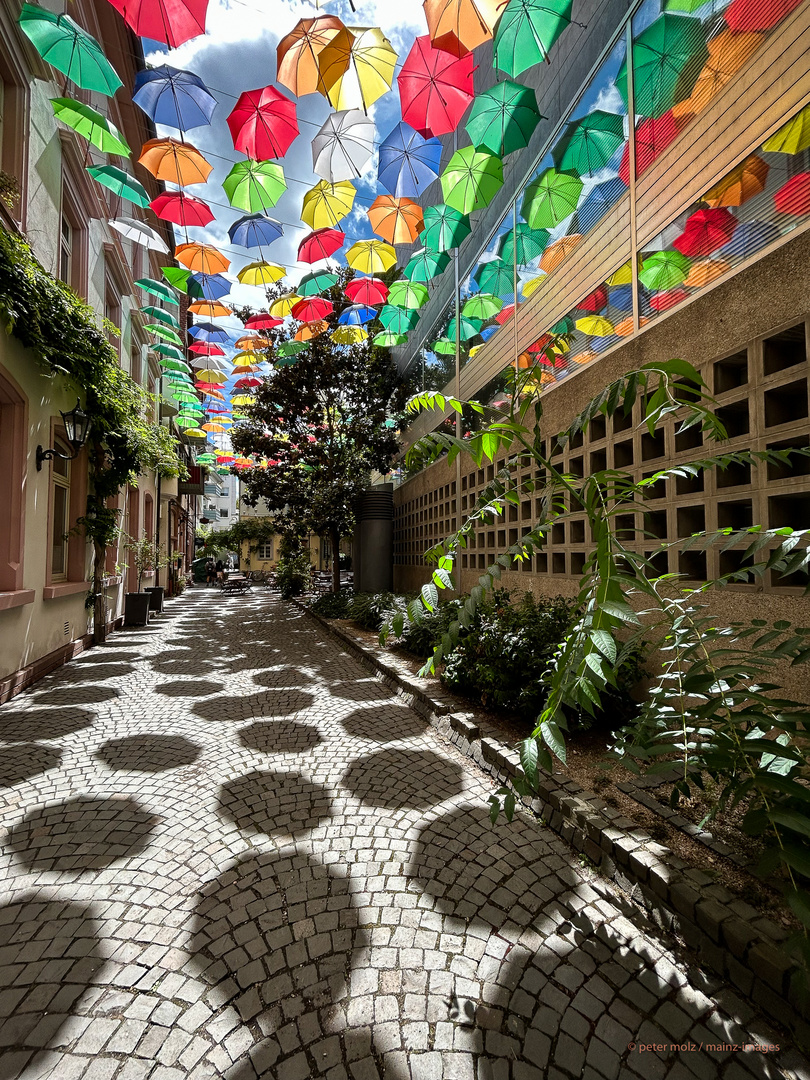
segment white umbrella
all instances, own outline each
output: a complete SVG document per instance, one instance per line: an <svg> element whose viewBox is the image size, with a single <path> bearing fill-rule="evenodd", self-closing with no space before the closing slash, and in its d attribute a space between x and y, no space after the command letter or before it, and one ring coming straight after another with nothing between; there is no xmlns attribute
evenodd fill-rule
<svg viewBox="0 0 810 1080"><path fill-rule="evenodd" d="M360 177L372 158L375 133L374 123L361 111L352 109L338 112L330 115L312 141L313 167L316 174L331 183Z"/></svg>
<svg viewBox="0 0 810 1080"><path fill-rule="evenodd" d="M207 369L218 371L224 373L229 373L232 364L226 362L223 358L214 356L199 356L195 355L191 361L192 368Z"/></svg>
<svg viewBox="0 0 810 1080"><path fill-rule="evenodd" d="M130 217L122 217L109 220L109 225L120 233L126 238L149 249L168 254L169 248L157 232L146 223Z"/></svg>

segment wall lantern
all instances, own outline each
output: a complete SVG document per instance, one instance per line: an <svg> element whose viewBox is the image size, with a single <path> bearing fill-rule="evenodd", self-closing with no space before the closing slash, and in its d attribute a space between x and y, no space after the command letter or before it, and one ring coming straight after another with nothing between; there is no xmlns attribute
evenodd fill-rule
<svg viewBox="0 0 810 1080"><path fill-rule="evenodd" d="M67 440L71 445L73 452L67 455L53 449L44 450L39 444L36 453L36 465L37 471L41 471L43 461L55 458L60 458L64 460L72 460L76 458L84 445L88 436L90 425L90 418L83 410L78 399L76 405L69 413L61 412Z"/></svg>

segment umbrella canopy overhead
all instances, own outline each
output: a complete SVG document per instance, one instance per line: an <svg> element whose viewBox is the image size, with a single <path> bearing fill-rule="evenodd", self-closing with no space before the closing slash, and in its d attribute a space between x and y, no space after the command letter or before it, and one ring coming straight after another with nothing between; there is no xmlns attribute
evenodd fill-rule
<svg viewBox="0 0 810 1080"><path fill-rule="evenodd" d="M51 104L56 117L103 152L128 157L132 151L114 124L101 114L87 105L69 98L51 99Z"/></svg>
<svg viewBox="0 0 810 1080"><path fill-rule="evenodd" d="M810 147L810 104L796 114L781 127L767 140L762 144L762 149L769 152L777 152L794 155Z"/></svg>
<svg viewBox="0 0 810 1080"><path fill-rule="evenodd" d="M689 258L708 255L725 245L731 238L739 222L726 207L700 210L690 216L685 223L684 230L673 242L673 247Z"/></svg>
<svg viewBox="0 0 810 1080"><path fill-rule="evenodd" d="M810 212L810 172L803 172L794 176L774 194L774 205L779 213L799 216L804 215Z"/></svg>
<svg viewBox="0 0 810 1080"><path fill-rule="evenodd" d="M585 116L569 123L560 139L556 142L552 154L556 167L560 170L570 170L582 174L592 174L606 165L624 141L623 127L624 119L621 115L596 109Z"/></svg>
<svg viewBox="0 0 810 1080"><path fill-rule="evenodd" d="M765 31L770 29L800 4L802 0L734 0L723 13L730 29L736 32L753 31Z"/></svg>
<svg viewBox="0 0 810 1080"><path fill-rule="evenodd" d="M185 243L176 247L175 252L176 259L193 272L209 275L224 273L230 265L230 260L213 246L201 243ZM218 299L218 297L205 297L212 299Z"/></svg>
<svg viewBox="0 0 810 1080"><path fill-rule="evenodd" d="M685 281L691 268L691 260L678 251L660 251L644 257L642 265L638 275L641 282L648 288L658 290L669 290Z"/></svg>
<svg viewBox="0 0 810 1080"><path fill-rule="evenodd" d="M639 177L669 145L676 140L681 130L688 121L688 117L676 116L671 108L658 118L649 117L637 125L635 134L636 144L636 172ZM619 177L627 186L630 182L629 159L629 143L625 145L619 169Z"/></svg>
<svg viewBox="0 0 810 1080"><path fill-rule="evenodd" d="M474 275L480 289L486 294L491 294L497 297L512 295L514 291L514 270L512 265L501 258L497 258L481 264L477 268Z"/></svg>
<svg viewBox="0 0 810 1080"><path fill-rule="evenodd" d="M698 19L680 15L665 13L653 21L634 41L633 54L634 99L636 112L648 117L660 117L677 102L689 97L700 73L709 56L703 23ZM625 58L616 77L616 86L627 105L627 61Z"/></svg>
<svg viewBox="0 0 810 1080"><path fill-rule="evenodd" d="M324 319L333 312L333 304L322 297L317 297L299 299L291 311L292 317L302 322L309 322Z"/></svg>
<svg viewBox="0 0 810 1080"><path fill-rule="evenodd" d="M149 140L143 145L139 161L155 178L183 186L206 182L214 168L194 146L170 138Z"/></svg>
<svg viewBox="0 0 810 1080"><path fill-rule="evenodd" d="M447 253L426 249L422 249L413 255L404 269L404 277L411 281L426 283L431 281L446 269L450 262L450 257Z"/></svg>
<svg viewBox="0 0 810 1080"><path fill-rule="evenodd" d="M137 180L124 170L112 165L100 165L98 166L88 166L87 171L96 181L109 189L116 195L144 208L149 205L150 200L145 188Z"/></svg>
<svg viewBox="0 0 810 1080"><path fill-rule="evenodd" d="M528 224L519 222L516 228L506 233L499 239L497 249L499 257L510 262L514 259L518 266L526 266L539 257L547 245L550 237L548 232L544 229L533 229Z"/></svg>
<svg viewBox="0 0 810 1080"><path fill-rule="evenodd" d="M189 276L189 295L212 301L220 299L231 292L231 282L219 272L194 272L186 271Z"/></svg>
<svg viewBox="0 0 810 1080"><path fill-rule="evenodd" d="M574 234L564 237L548 246L540 260L540 267L548 274L553 272L575 248L581 241L583 237L579 234Z"/></svg>
<svg viewBox="0 0 810 1080"><path fill-rule="evenodd" d="M284 156L299 132L295 104L271 85L259 89L242 92L227 119L235 149L255 161L263 161Z"/></svg>
<svg viewBox="0 0 810 1080"><path fill-rule="evenodd" d="M577 210L577 217L580 228L584 231L590 230L625 193L627 186L621 178L615 177L594 186L590 191Z"/></svg>
<svg viewBox="0 0 810 1080"><path fill-rule="evenodd" d="M362 305L351 305L343 310L340 315L338 321L340 325L351 325L358 326L363 325L376 317L377 313L376 309Z"/></svg>
<svg viewBox="0 0 810 1080"><path fill-rule="evenodd" d="M388 287L381 281L372 277L356 277L345 287L345 294L351 302L366 305L373 305L385 303L389 293Z"/></svg>
<svg viewBox="0 0 810 1080"><path fill-rule="evenodd" d="M375 132L374 122L356 108L330 114L312 141L313 169L315 173L331 183L350 180L361 176L370 163L373 151Z"/></svg>
<svg viewBox="0 0 810 1080"><path fill-rule="evenodd" d="M285 276L286 271L284 267L262 261L257 261L247 265L240 270L237 277L241 284L260 286L271 284L280 280Z"/></svg>
<svg viewBox="0 0 810 1080"><path fill-rule="evenodd" d="M204 226L214 220L214 215L206 203L181 192L165 192L150 202L150 207L158 217L184 227L193 226Z"/></svg>
<svg viewBox="0 0 810 1080"><path fill-rule="evenodd" d="M510 153L527 146L532 135L542 117L538 109L535 91L511 80L504 80L477 95L473 103L465 128L474 146L500 156Z"/></svg>
<svg viewBox="0 0 810 1080"><path fill-rule="evenodd" d="M351 211L356 194L356 188L349 181L340 181L333 183L322 179L304 195L301 214L301 220L313 230L337 226L341 220Z"/></svg>
<svg viewBox="0 0 810 1080"><path fill-rule="evenodd" d="M703 195L702 200L712 208L740 206L749 199L764 191L770 167L766 161L756 155L751 155L729 172L726 176Z"/></svg>
<svg viewBox="0 0 810 1080"><path fill-rule="evenodd" d="M515 78L529 68L548 59L550 50L571 20L572 0L510 0L502 9L494 34L493 61L494 67Z"/></svg>
<svg viewBox="0 0 810 1080"><path fill-rule="evenodd" d="M577 174L572 172L561 172L553 168L548 168L527 186L520 213L532 228L554 228L571 215L576 208L584 183Z"/></svg>
<svg viewBox="0 0 810 1080"><path fill-rule="evenodd" d="M435 252L446 252L460 245L465 238L470 235L471 229L468 216L443 202L426 208L424 212L425 227L421 235L421 241L425 247Z"/></svg>
<svg viewBox="0 0 810 1080"><path fill-rule="evenodd" d="M445 203L464 215L488 206L503 184L503 165L500 158L485 151L476 150L472 145L455 152L448 163L440 179Z"/></svg>
<svg viewBox="0 0 810 1080"><path fill-rule="evenodd" d="M179 306L179 301L171 288L162 282L149 278L140 278L135 281L135 285L148 294L155 296L172 305Z"/></svg>
<svg viewBox="0 0 810 1080"><path fill-rule="evenodd" d="M425 285L405 280L394 282L388 294L388 305L413 310L417 310L424 306L429 300L429 294Z"/></svg>
<svg viewBox="0 0 810 1080"><path fill-rule="evenodd" d="M345 26L339 18L327 15L299 20L292 32L281 39L277 47L277 81L288 88L298 97L326 89L320 71L318 61L321 52Z"/></svg>
<svg viewBox="0 0 810 1080"><path fill-rule="evenodd" d="M322 82L321 89L335 110L368 109L375 101L390 91L398 56L388 39L378 27L342 27L318 54L317 62Z"/></svg>
<svg viewBox="0 0 810 1080"><path fill-rule="evenodd" d="M368 216L375 233L390 244L404 244L413 243L424 228L424 216L421 206L416 202L408 198L399 198L389 195L379 195L369 209Z"/></svg>
<svg viewBox="0 0 810 1080"><path fill-rule="evenodd" d="M222 184L231 206L251 214L262 212L273 207L288 188L281 165L274 162L249 160L235 163Z"/></svg>
<svg viewBox="0 0 810 1080"><path fill-rule="evenodd" d="M328 227L310 232L299 245L297 255L298 261L312 264L329 258L342 247L345 241L345 233L338 229Z"/></svg>
<svg viewBox="0 0 810 1080"><path fill-rule="evenodd" d="M302 297L313 296L325 291L335 285L339 280L337 275L326 271L317 271L308 273L301 278L296 288L297 294Z"/></svg>
<svg viewBox="0 0 810 1080"><path fill-rule="evenodd" d="M205 33L205 22L208 0L109 0L122 15L136 35L165 43L174 48L186 41Z"/></svg>
<svg viewBox="0 0 810 1080"><path fill-rule="evenodd" d="M282 224L260 213L246 215L240 218L229 227L228 234L231 242L239 246L250 249L268 246L283 235L283 229Z"/></svg>
<svg viewBox="0 0 810 1080"><path fill-rule="evenodd" d="M419 316L417 310L409 310L391 305L385 305L379 313L379 321L389 333L406 333L415 327L419 320Z"/></svg>
<svg viewBox="0 0 810 1080"><path fill-rule="evenodd" d="M169 253L169 247L158 233L143 221L129 217L120 217L109 221L110 226L127 239L150 250L154 250L163 253Z"/></svg>
<svg viewBox="0 0 810 1080"><path fill-rule="evenodd" d="M433 47L428 36L417 37L397 77L402 109L402 119L425 137L437 136L451 132L457 128L467 108L474 98L473 78L474 62L471 54L458 58Z"/></svg>
<svg viewBox="0 0 810 1080"><path fill-rule="evenodd" d="M462 316L479 320L482 323L500 313L504 306L504 300L493 294L481 293L466 300L462 308Z"/></svg>
<svg viewBox="0 0 810 1080"><path fill-rule="evenodd" d="M388 192L397 197L417 197L438 176L443 145L438 138L426 138L406 123L400 122L383 141L378 151L378 181Z"/></svg>
<svg viewBox="0 0 810 1080"><path fill-rule="evenodd" d="M673 106L674 116L684 115L688 117L700 112L748 61L764 39L762 34L737 33L727 30L708 42L709 57L699 74L690 95Z"/></svg>
<svg viewBox="0 0 810 1080"><path fill-rule="evenodd" d="M367 274L383 273L395 265L397 258L394 248L380 240L361 240L352 245L346 253L346 259L349 266L357 270Z"/></svg>
<svg viewBox="0 0 810 1080"><path fill-rule="evenodd" d="M123 83L107 59L96 39L80 26L67 14L54 14L41 7L24 3L18 19L19 26L33 44L40 56L69 79L81 89L94 91L112 97Z"/></svg>
<svg viewBox="0 0 810 1080"><path fill-rule="evenodd" d="M133 100L155 123L185 131L201 126L210 124L217 102L200 78L192 72L178 69L165 64L138 72L134 86Z"/></svg>
<svg viewBox="0 0 810 1080"><path fill-rule="evenodd" d="M434 47L459 57L471 52L478 46L491 39L503 5L501 0L424 0L423 5L431 41Z"/></svg>
<svg viewBox="0 0 810 1080"><path fill-rule="evenodd" d="M251 316L246 320L245 325L246 329L259 331L276 328L282 324L282 320L274 317L267 313L261 312Z"/></svg>

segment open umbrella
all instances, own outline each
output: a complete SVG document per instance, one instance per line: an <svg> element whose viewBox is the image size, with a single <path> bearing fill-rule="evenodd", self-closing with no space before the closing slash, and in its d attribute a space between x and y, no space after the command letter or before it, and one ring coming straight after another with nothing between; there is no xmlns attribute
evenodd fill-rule
<svg viewBox="0 0 810 1080"><path fill-rule="evenodd" d="M424 284L402 280L393 283L388 294L388 305L413 310L418 310L428 302L429 294Z"/></svg>
<svg viewBox="0 0 810 1080"><path fill-rule="evenodd" d="M652 117L645 119L638 124L635 131L636 149L636 173L639 177L669 145L676 140L680 132L688 121L688 117L676 116L671 108L657 118ZM629 144L626 144L619 167L619 177L626 185L630 184L629 161Z"/></svg>
<svg viewBox="0 0 810 1080"><path fill-rule="evenodd" d="M660 117L677 102L689 97L700 72L709 56L703 24L699 19L686 16L664 13L657 18L634 39L633 46L633 66L635 111L647 117ZM625 57L616 78L616 86L627 105L627 61Z"/></svg>
<svg viewBox="0 0 810 1080"><path fill-rule="evenodd" d="M50 99L54 115L60 120L103 152L128 157L132 151L116 127L104 116L89 106L69 98Z"/></svg>
<svg viewBox="0 0 810 1080"><path fill-rule="evenodd" d="M356 194L356 188L349 181L340 181L333 183L325 180L321 180L304 195L300 219L313 230L336 226L351 211Z"/></svg>
<svg viewBox="0 0 810 1080"><path fill-rule="evenodd" d="M176 247L175 252L176 259L193 272L210 275L222 273L227 270L230 264L230 260L213 246L201 243L185 243ZM211 299L218 299L218 297L205 297Z"/></svg>
<svg viewBox="0 0 810 1080"><path fill-rule="evenodd" d="M440 178L445 203L463 214L469 214L475 210L482 209L489 204L503 185L503 165L500 158L485 151L478 151L472 146L467 146L453 154Z"/></svg>
<svg viewBox="0 0 810 1080"><path fill-rule="evenodd" d="M213 168L200 152L190 144L181 142L171 138L149 140L143 145L139 161L156 178L182 186L206 182Z"/></svg>
<svg viewBox="0 0 810 1080"><path fill-rule="evenodd" d="M802 0L735 0L725 9L724 16L730 29L735 32L756 31L765 31L770 29L800 4Z"/></svg>
<svg viewBox="0 0 810 1080"><path fill-rule="evenodd" d="M162 365L171 367L176 370L188 370L188 365L185 361L184 353L177 347L167 344L159 344L152 347L152 351L158 353L161 357L160 362ZM177 367L179 363L181 367Z"/></svg>
<svg viewBox="0 0 810 1080"><path fill-rule="evenodd" d="M794 155L810 147L810 104L798 112L763 143L762 150L770 152L777 152Z"/></svg>
<svg viewBox="0 0 810 1080"><path fill-rule="evenodd" d="M136 35L165 43L174 48L193 38L204 34L208 0L110 0L111 4L119 11Z"/></svg>
<svg viewBox="0 0 810 1080"><path fill-rule="evenodd" d="M213 112L217 103L215 98L196 74L164 64L155 68L148 68L138 72L135 79L133 100L155 123L185 131L201 126L210 124Z"/></svg>
<svg viewBox="0 0 810 1080"><path fill-rule="evenodd" d="M152 320L167 326L176 331L180 330L180 324L176 317L169 312L157 306L149 305L139 309L142 313Z"/></svg>
<svg viewBox="0 0 810 1080"><path fill-rule="evenodd" d="M272 329L276 328L282 324L282 320L274 317L268 313L260 312L249 317L244 324L246 329L258 331Z"/></svg>
<svg viewBox="0 0 810 1080"><path fill-rule="evenodd" d="M363 327L357 326L348 326L344 325L337 328L331 333L330 337L336 344L343 345L355 344L368 339L368 332Z"/></svg>
<svg viewBox="0 0 810 1080"><path fill-rule="evenodd" d="M346 261L350 267L366 274L372 274L385 272L396 264L397 258L394 248L380 240L360 240L351 246L346 253Z"/></svg>
<svg viewBox="0 0 810 1080"><path fill-rule="evenodd" d="M249 352L261 351L271 347L273 343L270 339L258 334L246 334L235 341L235 348Z"/></svg>
<svg viewBox="0 0 810 1080"><path fill-rule="evenodd" d="M231 290L231 282L220 273L199 272L189 273L188 291L189 295L212 301L218 300L227 295Z"/></svg>
<svg viewBox="0 0 810 1080"><path fill-rule="evenodd" d="M405 309L386 304L379 313L379 321L388 332L395 333L406 333L415 327L419 320L418 311Z"/></svg>
<svg viewBox="0 0 810 1080"><path fill-rule="evenodd" d="M689 297L687 290L679 287L664 292L660 292L653 296L650 301L650 306L654 311L661 312L665 311L681 303Z"/></svg>
<svg viewBox="0 0 810 1080"><path fill-rule="evenodd" d="M301 299L292 309L291 316L301 322L309 322L324 319L333 312L333 304L322 297L317 296Z"/></svg>
<svg viewBox="0 0 810 1080"><path fill-rule="evenodd" d="M425 35L416 39L397 77L402 111L402 119L425 137L437 136L451 132L457 128L464 113L474 97L473 78L474 62L472 54L457 58L432 46L429 37Z"/></svg>
<svg viewBox="0 0 810 1080"><path fill-rule="evenodd" d="M644 257L642 266L639 272L639 279L648 289L663 290L669 290L685 281L691 268L691 260L678 251L658 251Z"/></svg>
<svg viewBox="0 0 810 1080"><path fill-rule="evenodd" d="M250 213L258 213L275 206L287 188L282 166L274 162L249 160L235 163L223 182L223 188L232 206Z"/></svg>
<svg viewBox="0 0 810 1080"><path fill-rule="evenodd" d="M687 219L683 231L673 242L673 247L689 258L708 255L717 250L730 240L739 223L727 208L722 208L698 210Z"/></svg>
<svg viewBox="0 0 810 1080"><path fill-rule="evenodd" d="M218 343L222 344L230 342L229 336L226 330L211 323L198 323L189 327L187 332L195 341L208 344L214 344Z"/></svg>
<svg viewBox="0 0 810 1080"><path fill-rule="evenodd" d="M120 217L109 221L110 226L126 238L139 245L165 254L169 252L169 248L163 239L157 232L144 222L130 217Z"/></svg>
<svg viewBox="0 0 810 1080"><path fill-rule="evenodd" d="M425 247L436 252L445 252L459 246L466 237L470 235L471 230L468 216L442 202L426 208L424 212L424 229L421 235L421 240Z"/></svg>
<svg viewBox="0 0 810 1080"><path fill-rule="evenodd" d="M427 139L407 124L400 122L384 139L378 150L378 182L390 193L398 197L411 197L420 195L429 184L438 177L442 148L440 140L436 138Z"/></svg>
<svg viewBox="0 0 810 1080"><path fill-rule="evenodd" d="M163 283L159 281L149 278L140 278L135 281L135 285L148 294L155 296L172 305L179 306L179 302L173 290Z"/></svg>
<svg viewBox="0 0 810 1080"><path fill-rule="evenodd" d="M329 329L329 323L325 320L317 320L312 322L302 324L296 332L295 337L295 341L305 342L309 341L325 332Z"/></svg>
<svg viewBox="0 0 810 1080"><path fill-rule="evenodd" d="M580 229L584 232L589 231L625 193L627 186L618 176L595 185L589 192L577 210L577 218Z"/></svg>
<svg viewBox="0 0 810 1080"><path fill-rule="evenodd" d="M241 284L257 286L262 286L279 281L286 275L285 267L263 261L257 261L249 264L240 270L237 277Z"/></svg>
<svg viewBox="0 0 810 1080"><path fill-rule="evenodd" d="M571 20L572 0L511 0L503 7L494 31L493 61L494 67L514 77L531 67L548 59L550 50Z"/></svg>
<svg viewBox="0 0 810 1080"><path fill-rule="evenodd" d="M577 309L583 311L595 314L603 310L608 305L608 291L606 285L601 285L577 304ZM614 295L611 291L610 298L612 304L614 301ZM632 310L632 298L631 303L629 310ZM591 331L584 331L587 333Z"/></svg>
<svg viewBox="0 0 810 1080"><path fill-rule="evenodd" d="M248 249L261 248L272 243L283 235L283 229L282 224L260 213L246 215L240 218L229 227L228 234L232 243Z"/></svg>
<svg viewBox="0 0 810 1080"><path fill-rule="evenodd" d="M107 96L113 96L123 83L105 56L98 42L67 14L54 14L41 7L24 3L18 19L19 26L33 44L40 56L82 89L95 91Z"/></svg>
<svg viewBox="0 0 810 1080"><path fill-rule="evenodd" d="M762 34L737 33L727 30L708 42L709 56L700 72L689 96L675 104L672 111L676 117L683 115L689 117L701 111L748 61L764 39Z"/></svg>
<svg viewBox="0 0 810 1080"><path fill-rule="evenodd" d="M385 303L389 291L384 282L372 277L356 277L345 287L345 294L351 302L367 305L373 305Z"/></svg>
<svg viewBox="0 0 810 1080"><path fill-rule="evenodd" d="M257 162L284 156L299 132L295 104L271 85L241 93L234 108L228 116L227 121L235 149Z"/></svg>
<svg viewBox="0 0 810 1080"><path fill-rule="evenodd" d="M279 318L283 318L290 315L293 308L303 299L298 295L291 292L279 296L269 306L270 315Z"/></svg>
<svg viewBox="0 0 810 1080"><path fill-rule="evenodd" d="M346 325L360 326L376 318L377 312L375 308L368 307L361 305L351 305L343 310L338 319L339 324Z"/></svg>
<svg viewBox="0 0 810 1080"><path fill-rule="evenodd" d="M810 212L810 172L803 172L794 176L774 194L774 205L778 212L798 216L804 215Z"/></svg>
<svg viewBox="0 0 810 1080"><path fill-rule="evenodd" d="M748 200L764 191L770 167L766 161L756 155L751 155L738 165L701 197L712 208L740 206Z"/></svg>
<svg viewBox="0 0 810 1080"><path fill-rule="evenodd" d="M492 294L498 297L514 294L514 273L513 266L500 258L498 258L479 264L473 275L482 292Z"/></svg>
<svg viewBox="0 0 810 1080"><path fill-rule="evenodd" d="M435 353L439 355L451 355L455 354L456 348L455 342L446 337L442 337L435 341L430 348Z"/></svg>
<svg viewBox="0 0 810 1080"><path fill-rule="evenodd" d="M547 168L526 187L520 213L532 228L554 228L575 211L584 183L576 173L559 171L553 168Z"/></svg>
<svg viewBox="0 0 810 1080"><path fill-rule="evenodd" d="M427 249L422 249L414 254L407 264L403 272L406 279L412 281L428 283L445 271L450 262L450 256L444 252Z"/></svg>
<svg viewBox="0 0 810 1080"><path fill-rule="evenodd" d="M331 183L359 178L370 163L373 151L375 130L374 122L356 108L330 114L312 140L312 160L315 173Z"/></svg>
<svg viewBox="0 0 810 1080"><path fill-rule="evenodd" d="M158 217L184 227L193 226L204 226L214 220L214 215L206 203L180 191L178 192L165 192L150 202L150 207Z"/></svg>
<svg viewBox="0 0 810 1080"><path fill-rule="evenodd" d="M317 64L321 77L321 83L318 88L325 95L336 110L367 109L377 100L390 91L398 56L391 43L379 27L343 27L318 53Z"/></svg>
<svg viewBox="0 0 810 1080"><path fill-rule="evenodd" d="M378 195L368 211L368 217L375 233L391 244L412 244L424 227L424 216L421 206L416 202L408 198L389 195Z"/></svg>
<svg viewBox="0 0 810 1080"><path fill-rule="evenodd" d="M711 283L730 271L731 265L726 260L719 258L711 258L693 264L687 277L684 282L685 286L692 288L701 288Z"/></svg>
<svg viewBox="0 0 810 1080"><path fill-rule="evenodd" d="M624 119L621 115L597 109L580 118L569 122L561 137L556 141L552 154L556 167L560 170L571 170L581 175L592 174L605 166L624 141L623 128Z"/></svg>
<svg viewBox="0 0 810 1080"><path fill-rule="evenodd" d="M324 92L325 88L318 64L319 53L345 26L335 15L300 19L292 31L281 39L277 47L277 81L288 88L298 97L319 91Z"/></svg>
<svg viewBox="0 0 810 1080"><path fill-rule="evenodd" d="M334 286L339 280L337 275L323 270L309 273L301 278L296 288L297 294L302 297L314 296L319 294Z"/></svg>
<svg viewBox="0 0 810 1080"><path fill-rule="evenodd" d="M124 170L112 165L99 165L97 166L88 166L87 171L96 181L110 190L116 195L144 208L149 205L149 196L144 187L137 180Z"/></svg>
<svg viewBox="0 0 810 1080"><path fill-rule="evenodd" d="M191 314L203 316L207 318L224 317L231 315L232 312L230 308L218 301L198 300L189 305L188 309Z"/></svg>
<svg viewBox="0 0 810 1080"><path fill-rule="evenodd" d="M192 364L198 363L204 365L213 363L208 359L198 361L197 357L208 358L212 357L217 358L226 356L224 350L218 345L214 343L209 343L200 340L195 342L188 347L188 351L194 354Z"/></svg>
<svg viewBox="0 0 810 1080"><path fill-rule="evenodd" d="M736 230L730 242L723 246L720 250L720 255L742 259L747 258L755 252L779 239L781 234L778 226L772 221L751 220L740 224Z"/></svg>
<svg viewBox="0 0 810 1080"><path fill-rule="evenodd" d="M516 228L506 233L499 239L497 248L498 254L501 258L509 262L516 261L518 266L526 266L540 256L547 245L549 240L549 233L544 229L532 229L527 223L519 222Z"/></svg>
<svg viewBox="0 0 810 1080"><path fill-rule="evenodd" d="M143 328L146 332L150 332L165 341L174 344L178 346L182 346L183 342L176 332L159 324L146 324Z"/></svg>
<svg viewBox="0 0 810 1080"><path fill-rule="evenodd" d="M534 89L509 80L503 80L476 96L465 126L473 146L501 156L526 147L541 118Z"/></svg>
<svg viewBox="0 0 810 1080"><path fill-rule="evenodd" d="M456 327L458 322L458 336L460 341L467 341L479 335L482 325L479 320L472 318L467 318L462 315L457 320L455 317L451 318L448 324L447 335L453 341L456 337Z"/></svg>
<svg viewBox="0 0 810 1080"><path fill-rule="evenodd" d="M462 316L475 319L482 323L500 313L504 305L504 301L494 294L481 293L466 300L461 311Z"/></svg>
<svg viewBox="0 0 810 1080"><path fill-rule="evenodd" d="M607 337L611 336L616 332L613 323L603 317L592 315L576 320L576 328L587 335L597 337Z"/></svg>
<svg viewBox="0 0 810 1080"><path fill-rule="evenodd" d="M372 343L379 347L391 348L406 343L408 339L406 334L397 334L386 331L375 335L372 339Z"/></svg>
<svg viewBox="0 0 810 1080"><path fill-rule="evenodd" d="M434 47L459 57L471 52L484 42L491 39L503 4L500 0L424 0L424 9L430 38Z"/></svg>
<svg viewBox="0 0 810 1080"><path fill-rule="evenodd" d="M582 236L578 234L573 234L561 238L547 247L540 261L540 267L548 274L555 270L582 240Z"/></svg>
<svg viewBox="0 0 810 1080"><path fill-rule="evenodd" d="M299 245L297 255L298 261L312 264L329 258L342 247L345 241L345 233L340 230L327 227L309 233Z"/></svg>

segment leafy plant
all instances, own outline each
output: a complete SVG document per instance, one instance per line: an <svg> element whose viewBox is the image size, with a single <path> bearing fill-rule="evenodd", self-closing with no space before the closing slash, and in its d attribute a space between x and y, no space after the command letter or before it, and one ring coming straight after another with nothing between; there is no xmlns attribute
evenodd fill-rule
<svg viewBox="0 0 810 1080"><path fill-rule="evenodd" d="M402 611L406 602L402 597L390 592L362 593L354 595L349 611L349 617L363 629L371 631L379 631L385 622L394 616L395 612Z"/></svg>
<svg viewBox="0 0 810 1080"><path fill-rule="evenodd" d="M276 572L276 581L282 599L290 599L304 594L310 587L312 569L308 552L303 550L284 552L279 562Z"/></svg>
<svg viewBox="0 0 810 1080"><path fill-rule="evenodd" d="M137 591L140 592L144 575L150 571L158 571L169 564L170 558L163 549L158 547L150 537L144 535L137 539L126 535L124 549L131 553L134 567L137 575Z"/></svg>
<svg viewBox="0 0 810 1080"><path fill-rule="evenodd" d="M350 588L342 588L338 593L332 592L323 594L314 601L310 609L316 614L324 618L349 619L354 594Z"/></svg>

